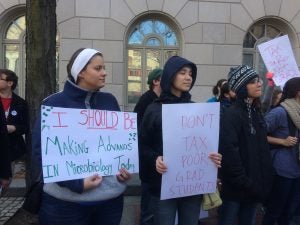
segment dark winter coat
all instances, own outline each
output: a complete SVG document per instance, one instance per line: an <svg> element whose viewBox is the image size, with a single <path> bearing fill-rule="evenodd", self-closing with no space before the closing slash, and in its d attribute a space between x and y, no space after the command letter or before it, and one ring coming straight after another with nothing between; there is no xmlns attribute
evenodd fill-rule
<svg viewBox="0 0 300 225"><path fill-rule="evenodd" d="M153 90L149 90L143 94L140 98L133 111L137 113L137 123L138 129L140 129L142 120L144 116L146 110L149 105L155 101L158 97L154 91ZM139 136L139 144L138 142L139 148L139 165L141 165L141 139ZM142 172L140 167L139 175L141 180L143 181ZM138 134L140 134L140 130L138 130Z"/></svg>
<svg viewBox="0 0 300 225"><path fill-rule="evenodd" d="M233 103L233 101L231 101L227 98L225 97L223 97L219 100L220 104L220 116L221 118L227 108L229 108Z"/></svg>
<svg viewBox="0 0 300 225"><path fill-rule="evenodd" d="M245 103L239 100L227 109L225 111L221 118L219 152L223 155L221 172L222 186L221 196L225 200L243 202L263 202L270 191L273 173L271 158L267 138L266 124L259 110L251 107L252 124L256 132L253 134L250 133L250 122L248 118L248 112Z"/></svg>
<svg viewBox="0 0 300 225"><path fill-rule="evenodd" d="M137 122L139 128L141 123L141 122L145 112L148 106L155 101L158 97L154 91L153 90L149 90L143 94L139 99L139 100L136 105L133 111L137 113Z"/></svg>
<svg viewBox="0 0 300 225"><path fill-rule="evenodd" d="M140 176L144 182L146 182L149 186L149 190L151 194L156 196L160 196L161 182L161 175L156 170L156 160L158 156L163 156L162 124L162 104L190 103L191 103L191 96L188 92L184 92L181 97L177 97L171 94L171 84L173 80L176 73L183 67L187 65L192 66L192 75L193 79L192 86L196 79L197 69L195 65L191 62L180 57L175 56L171 58L167 66L165 66L163 70L163 74L161 80L162 93L158 99L153 103L149 105L144 115L141 126L140 139L141 137L141 153Z"/></svg>
<svg viewBox="0 0 300 225"><path fill-rule="evenodd" d="M6 124L6 120L2 104L0 102L0 179L9 179L7 178L11 177L11 167L9 155L8 136Z"/></svg>
<svg viewBox="0 0 300 225"><path fill-rule="evenodd" d="M17 95L13 93L12 95L12 99L11 104L9 109L9 113L6 120L8 125L13 125L16 127L16 131L8 135L9 137L10 153L10 157L11 161L13 161L21 157L26 151L26 146L23 135L24 135L28 132L29 128L28 106L26 101Z"/></svg>
<svg viewBox="0 0 300 225"><path fill-rule="evenodd" d="M42 105L57 107L80 109L86 108L103 110L116 111L120 111L118 103L116 99L112 94L98 91L88 91L81 88L69 81L66 81L63 91L52 95L43 100ZM91 190L84 192L84 188L83 179L79 179L57 182L58 186L51 183L45 184L43 191L59 199L75 202L80 200L75 199L76 193L80 193L82 195L95 195L92 201L107 200L119 196L126 188L125 184L118 182L114 175L104 177L101 185ZM41 152L41 121L39 116L33 130L32 137L32 175L36 181L37 179L42 167ZM112 195L117 193L117 195L112 197ZM75 197L72 196L73 192ZM73 198L68 200L67 198ZM85 201L83 198L81 201ZM66 188L59 188L64 187Z"/></svg>

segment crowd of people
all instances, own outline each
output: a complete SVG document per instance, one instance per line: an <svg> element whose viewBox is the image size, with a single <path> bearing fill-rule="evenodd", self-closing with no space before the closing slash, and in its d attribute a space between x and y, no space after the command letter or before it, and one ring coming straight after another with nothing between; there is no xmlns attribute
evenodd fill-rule
<svg viewBox="0 0 300 225"><path fill-rule="evenodd" d="M212 150L208 157L219 170L218 175L220 193L223 203L218 210L218 225L254 225L258 208L262 207L265 212L262 225L289 225L299 217L300 211L300 152L299 141L300 119L300 76L287 81L282 89L275 86L271 72L266 75L267 82L264 86L260 75L250 66L240 65L230 69L226 79L220 79L213 88L213 96L206 102L220 102L220 128L218 152ZM194 86L197 76L197 68L194 63L180 56L173 56L168 59L163 68L156 68L148 74L149 90L141 96L134 110L137 114L138 142L141 189L141 202L140 225L174 225L176 214L178 215L178 225L197 225L203 197L201 194L164 200L160 199L162 174L168 172L168 166L164 160L163 153L162 104L183 104L193 103L190 91ZM133 175L123 167L116 176L102 176L97 173L86 178L43 184L39 214L40 225L57 225L69 223L76 225L118 225L121 221L126 183ZM47 97L41 104L48 106L81 109L94 109L114 111L120 111L117 99L110 93L100 91L105 85L106 72L103 54L98 50L87 48L80 48L73 54L67 66L68 78L62 91ZM0 168L0 192L8 188L13 171L15 161L24 155L26 147L23 136L28 130L28 107L26 101L13 92L17 85L18 78L14 72L2 69L0 73L0 143L1 147ZM32 131L32 169L37 171L38 179L42 181L41 137L41 117L39 116Z"/></svg>

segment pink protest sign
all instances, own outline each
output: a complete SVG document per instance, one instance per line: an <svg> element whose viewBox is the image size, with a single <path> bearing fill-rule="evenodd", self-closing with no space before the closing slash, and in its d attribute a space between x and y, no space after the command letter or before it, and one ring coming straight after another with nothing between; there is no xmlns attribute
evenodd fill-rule
<svg viewBox="0 0 300 225"><path fill-rule="evenodd" d="M275 84L279 86L283 86L286 81L294 77L300 76L300 73L294 57L293 53L289 39L287 35L285 35L259 45L258 46L259 51L268 70L269 71L274 73L274 78Z"/></svg>

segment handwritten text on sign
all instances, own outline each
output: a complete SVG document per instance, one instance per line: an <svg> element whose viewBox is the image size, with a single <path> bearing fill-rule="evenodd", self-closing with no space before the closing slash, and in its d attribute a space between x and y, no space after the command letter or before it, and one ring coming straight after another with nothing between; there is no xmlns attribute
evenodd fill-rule
<svg viewBox="0 0 300 225"><path fill-rule="evenodd" d="M300 75L293 53L290 42L287 35L284 36L280 37L264 43L257 46L259 50L268 71L275 73L273 78L277 86L283 86L287 80Z"/></svg>
<svg viewBox="0 0 300 225"><path fill-rule="evenodd" d="M137 140L136 117L135 113L109 111L85 109L76 109L42 106L41 130L43 174L45 183L67 180L83 178L91 175L97 173L103 176L116 175L120 168L125 168L132 173L138 173L138 149Z"/></svg>
<svg viewBox="0 0 300 225"><path fill-rule="evenodd" d="M220 108L219 103L192 103L188 104L164 104L162 109L163 137L163 150L164 154L163 159L168 168L167 172L162 175L161 199L167 199L215 192L217 175L217 169L213 162L208 157L209 153L218 151L219 127L219 114Z"/></svg>

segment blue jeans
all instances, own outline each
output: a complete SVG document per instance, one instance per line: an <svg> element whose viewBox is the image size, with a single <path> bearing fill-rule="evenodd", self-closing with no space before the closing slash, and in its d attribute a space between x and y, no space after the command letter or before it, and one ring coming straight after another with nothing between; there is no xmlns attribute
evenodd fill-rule
<svg viewBox="0 0 300 225"><path fill-rule="evenodd" d="M153 220L156 204L150 204L151 199L151 195L149 191L149 185L147 184L148 183L142 182L141 186L142 188L141 197L141 201L140 205L141 209L140 220L140 225L153 225Z"/></svg>
<svg viewBox="0 0 300 225"><path fill-rule="evenodd" d="M161 200L157 197L151 196L151 204L156 205L154 216L154 225L174 225L175 223L176 212L178 211L178 225L197 225L199 216L202 198L202 195L197 195L195 196L191 196L179 198L165 200Z"/></svg>
<svg viewBox="0 0 300 225"><path fill-rule="evenodd" d="M43 193L42 202L41 208L39 214L39 219L40 225L119 225L122 216L123 206L123 195L113 199L105 201L100 202L94 205L86 205L70 202L60 200L53 197L47 194Z"/></svg>
<svg viewBox="0 0 300 225"><path fill-rule="evenodd" d="M241 225L254 225L256 220L256 217L257 203L243 203L232 201L228 201L224 200L219 210L220 216L219 214L219 218L218 225L236 225L237 223L236 222Z"/></svg>
<svg viewBox="0 0 300 225"><path fill-rule="evenodd" d="M268 201L266 205L266 213L263 219L263 225L273 225L276 221L278 225L285 225L289 224L296 211L299 206L300 202L300 178L296 178L294 179L282 177L277 175L274 181L273 188Z"/></svg>

